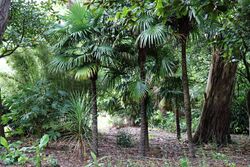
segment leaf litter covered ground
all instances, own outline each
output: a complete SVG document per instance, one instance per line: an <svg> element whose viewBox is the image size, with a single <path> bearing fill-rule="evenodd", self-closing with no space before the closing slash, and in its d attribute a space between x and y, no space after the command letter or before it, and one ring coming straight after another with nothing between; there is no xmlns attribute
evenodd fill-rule
<svg viewBox="0 0 250 167"><path fill-rule="evenodd" d="M126 166L146 167L169 166L185 166L186 162L190 166L227 166L248 167L250 164L250 140L245 136L232 135L233 144L231 144L226 147L218 148L213 145L206 145L197 147L196 150L197 158L190 158L188 154L188 149L187 144L185 141L185 135L181 141L176 140L175 134L166 132L158 129L150 129L149 133L150 143L150 150L148 155L145 159L138 156L138 147L140 128L136 127L126 127L118 129L111 127L101 132L99 150L101 160L99 162L105 166L115 166L119 167ZM71 146L62 142L50 143L46 151L47 154L52 154L57 159L60 166L65 167L76 167L85 166L78 160L77 151L72 151ZM129 148L122 148L116 144L116 134L121 131L126 132L132 136L134 146ZM71 143L72 146L75 145Z"/></svg>

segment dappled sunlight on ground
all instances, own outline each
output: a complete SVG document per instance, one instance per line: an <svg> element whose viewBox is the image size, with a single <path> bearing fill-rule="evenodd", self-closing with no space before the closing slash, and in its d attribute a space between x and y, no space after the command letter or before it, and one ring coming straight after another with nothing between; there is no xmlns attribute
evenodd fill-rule
<svg viewBox="0 0 250 167"><path fill-rule="evenodd" d="M108 130L113 126L111 122L111 118L112 119L110 115L106 114L100 114L98 117L98 129L100 133L104 132Z"/></svg>

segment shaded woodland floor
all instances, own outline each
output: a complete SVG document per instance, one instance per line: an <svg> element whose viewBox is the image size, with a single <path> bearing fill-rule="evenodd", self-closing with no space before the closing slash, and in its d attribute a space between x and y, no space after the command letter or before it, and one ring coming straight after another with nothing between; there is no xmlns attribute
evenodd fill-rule
<svg viewBox="0 0 250 167"><path fill-rule="evenodd" d="M99 150L101 159L99 162L106 166L110 165L120 167L124 166L143 167L147 166L151 167L164 166L180 166L181 163L184 167L187 161L189 166L231 166L241 167L250 166L250 144L249 140L246 136L232 135L232 139L235 143L219 149L213 145L206 145L197 147L196 150L197 158L190 158L188 155L188 149L187 144L185 141L185 135L181 141L176 140L175 134L164 132L166 131L155 129L150 129L149 135L150 141L150 150L149 155L145 158L138 157L138 145L140 128L136 127L125 127L120 129L114 128L110 128L100 134L100 145ZM45 152L48 154L52 154L57 159L60 166L65 167L78 167L83 166L78 159L77 155L77 151L73 152L69 145L62 142L55 143L51 143ZM116 144L116 136L119 131L124 131L132 135L134 147L128 148L122 148Z"/></svg>

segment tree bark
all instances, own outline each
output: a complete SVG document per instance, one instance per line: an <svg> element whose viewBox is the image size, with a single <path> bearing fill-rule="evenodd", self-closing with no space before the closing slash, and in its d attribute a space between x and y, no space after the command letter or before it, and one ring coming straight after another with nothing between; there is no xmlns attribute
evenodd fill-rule
<svg viewBox="0 0 250 167"><path fill-rule="evenodd" d="M210 69L208 81L205 96L205 101L203 106L203 110L198 128L194 136L193 142L198 143L206 143L210 141L213 141L220 145L228 143L230 134L229 135L230 117L230 107L234 86L235 79L236 75L237 64L229 62L224 60L219 49L214 49L213 53L212 62Z"/></svg>
<svg viewBox="0 0 250 167"><path fill-rule="evenodd" d="M147 151L149 150L149 146L148 129L147 111L147 105L148 95L146 92L145 94L141 99L141 103L140 101L141 107L140 111L141 121L141 125L140 142L140 154L143 156L145 156ZM146 56L146 52L145 48L140 48L139 51L139 57L138 59L140 67L140 77L142 81L146 82L146 72L145 68Z"/></svg>
<svg viewBox="0 0 250 167"><path fill-rule="evenodd" d="M184 100L184 105L186 121L187 131L187 135L189 146L189 151L192 157L195 157L194 144L193 146L192 139L192 122L191 109L190 100L189 87L187 70L186 53L186 47L187 37L187 33L183 33L181 39L181 45L182 65L182 81Z"/></svg>
<svg viewBox="0 0 250 167"><path fill-rule="evenodd" d="M91 98L92 102L92 148L93 154L94 152L97 157L98 155L98 127L97 122L98 124L97 120L98 116L97 107L97 89L96 84L97 78L97 74L94 74L91 78L91 90L92 100Z"/></svg>
<svg viewBox="0 0 250 167"><path fill-rule="evenodd" d="M250 137L250 89L247 94L246 100L247 112L249 119L249 128L248 126L249 130L248 128L249 132L249 139Z"/></svg>
<svg viewBox="0 0 250 167"><path fill-rule="evenodd" d="M0 44L2 41L2 37L6 28L6 23L7 25L9 11L10 7L10 2L11 4L10 0L1 0L0 3Z"/></svg>
<svg viewBox="0 0 250 167"><path fill-rule="evenodd" d="M180 140L181 138L180 122L179 118L180 118L179 110L177 106L177 101L176 103L177 99L175 98L172 99L173 109L174 111L173 112L175 113L176 127L176 131L177 139Z"/></svg>

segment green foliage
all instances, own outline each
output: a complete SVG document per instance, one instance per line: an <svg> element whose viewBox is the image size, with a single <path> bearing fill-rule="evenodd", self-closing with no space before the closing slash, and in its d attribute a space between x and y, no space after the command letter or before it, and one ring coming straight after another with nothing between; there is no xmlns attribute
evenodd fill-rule
<svg viewBox="0 0 250 167"><path fill-rule="evenodd" d="M168 130L170 132L174 132L176 131L175 114L173 112L169 112L164 116L162 112L160 111L158 111L154 113L150 119L149 122L151 126L160 128ZM181 122L180 120L180 126L182 131L185 131L185 122L183 118L180 118Z"/></svg>
<svg viewBox="0 0 250 167"><path fill-rule="evenodd" d="M58 118L62 117L69 108L69 102L67 99L67 93L61 90L57 90L53 85L49 83L45 80L46 81L38 81L35 85L27 86L20 91L14 95L9 97L5 100L5 104L9 107L11 112L5 114L2 119L4 123L9 125L13 130L17 130L26 133L31 133L40 135L44 132L50 132L52 135L53 133L49 131L56 131L60 129L59 123L60 119Z"/></svg>
<svg viewBox="0 0 250 167"><path fill-rule="evenodd" d="M5 165L13 165L17 164L19 165L23 165L30 162L34 163L36 167L41 167L41 162L43 154L42 153L49 141L49 136L46 134L41 138L39 143L34 145L35 146L27 147L23 147L21 146L22 142L18 141L14 142L9 144L5 138L1 137L0 142L0 143L6 150L6 151L1 153L0 155L0 159L4 162ZM34 154L33 158L29 156L29 154Z"/></svg>
<svg viewBox="0 0 250 167"><path fill-rule="evenodd" d="M181 167L188 167L189 166L189 162L188 158L182 158L179 160L180 166Z"/></svg>
<svg viewBox="0 0 250 167"><path fill-rule="evenodd" d="M50 24L54 21L55 17L53 12L52 7L49 3L43 2L45 3L39 3L35 1L13 0L11 3L11 8L8 25L3 37L5 41L1 44L0 51L0 57L8 56L15 52L18 48L22 48L33 47L37 45L41 42L45 42L43 34L48 28Z"/></svg>
<svg viewBox="0 0 250 167"><path fill-rule="evenodd" d="M105 159L107 157L103 157L98 159L96 155L92 152L90 152L91 156L93 160L94 161L92 161L85 165L87 167L103 167L107 165L101 162L101 161ZM107 167L111 167L111 164L108 164Z"/></svg>
<svg viewBox="0 0 250 167"><path fill-rule="evenodd" d="M172 132L172 133L176 132L176 126L175 113L174 113L171 111L167 111L166 115L164 115L161 111L157 110L159 111L154 112L150 118L149 119L150 126L159 128L167 130L168 132ZM192 113L192 129L194 132L197 128L199 124L199 118L200 114L199 110L193 110ZM186 132L186 125L185 120L183 116L181 116L180 119L180 124L181 132Z"/></svg>
<svg viewBox="0 0 250 167"><path fill-rule="evenodd" d="M36 156L34 158L35 166L37 167L41 167L42 156L42 152L43 150L47 145L49 141L49 135L45 134L40 140L39 144L36 146L35 147Z"/></svg>
<svg viewBox="0 0 250 167"><path fill-rule="evenodd" d="M65 122L62 124L65 129L68 133L66 134L66 138L68 138L72 140L76 140L79 144L79 142L90 137L91 128L90 127L90 116L91 106L88 102L90 98L87 96L81 93L76 92L76 93L71 94L70 99L70 104L69 102L70 107L69 112L68 110L65 114Z"/></svg>
<svg viewBox="0 0 250 167"><path fill-rule="evenodd" d="M57 159L56 160L54 156L50 155L49 155L47 159L47 162L50 167L57 167L61 166L58 164L58 160Z"/></svg>
<svg viewBox="0 0 250 167"><path fill-rule="evenodd" d="M233 98L231 106L231 110L230 127L230 132L236 134L247 134L248 132L248 121L247 108L246 104L247 102L246 93L248 90L247 86L249 86L249 83L245 84L242 80L244 78L239 77L240 82L241 81L237 86L236 93L234 97Z"/></svg>
<svg viewBox="0 0 250 167"><path fill-rule="evenodd" d="M132 137L131 135L125 132L121 131L119 131L116 136L116 142L118 146L119 144L119 146L127 148L127 147L131 147L133 146Z"/></svg>

